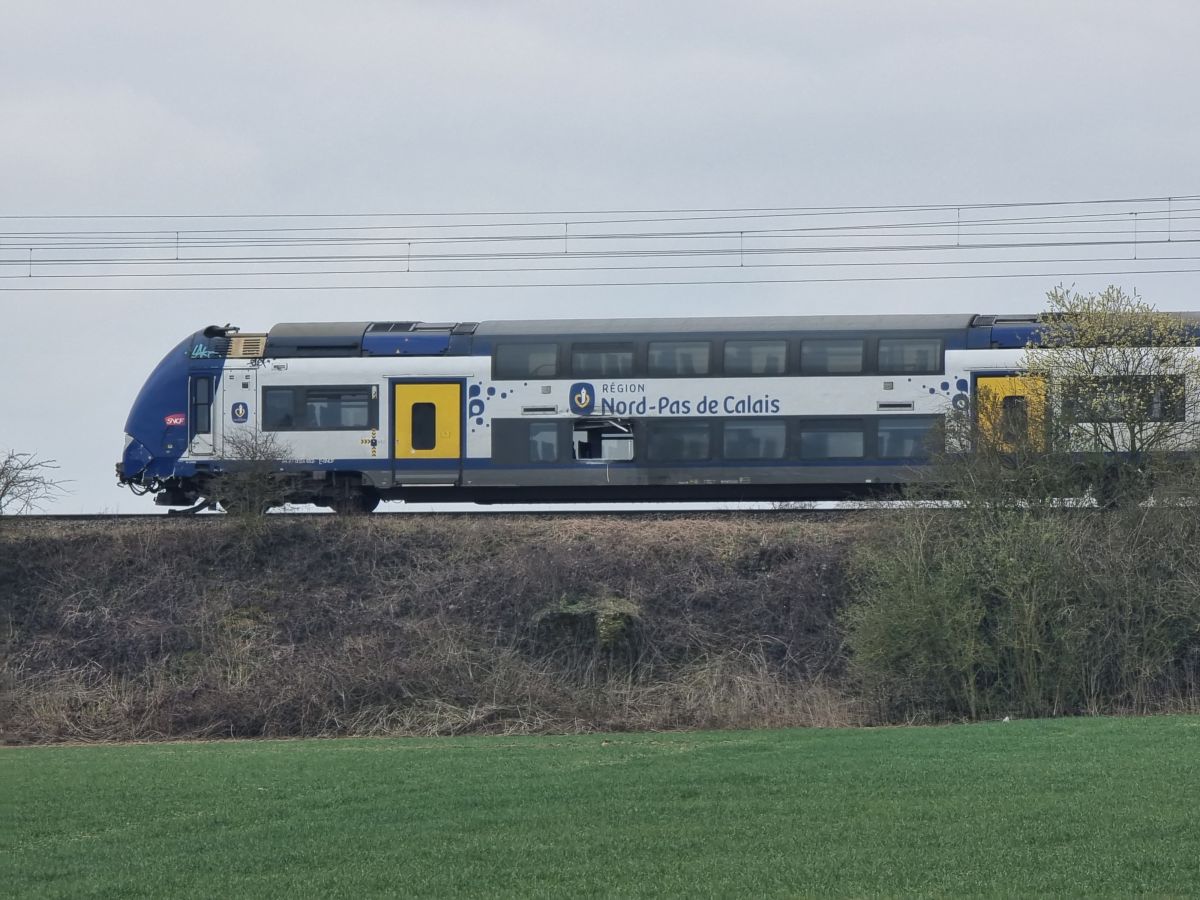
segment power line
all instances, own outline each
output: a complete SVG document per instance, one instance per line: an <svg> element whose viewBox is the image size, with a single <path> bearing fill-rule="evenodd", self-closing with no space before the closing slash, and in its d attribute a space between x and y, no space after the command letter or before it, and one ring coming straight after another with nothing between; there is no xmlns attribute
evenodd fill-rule
<svg viewBox="0 0 1200 900"><path fill-rule="evenodd" d="M1197 273L1200 267L1149 269L1142 268L1098 271L992 273L948 275L848 276L819 278L731 279L720 280L588 282L471 283L455 284L325 285L261 285L239 286L217 285L172 287L0 287L0 292L54 293L101 292L135 292L296 291L424 290L447 289L491 289L652 287L724 286L776 284L879 282L935 281L1098 276Z"/></svg>

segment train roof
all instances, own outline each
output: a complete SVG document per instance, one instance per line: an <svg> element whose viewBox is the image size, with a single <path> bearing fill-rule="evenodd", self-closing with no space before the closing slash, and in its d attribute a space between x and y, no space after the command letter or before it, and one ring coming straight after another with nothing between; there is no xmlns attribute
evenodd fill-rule
<svg viewBox="0 0 1200 900"><path fill-rule="evenodd" d="M702 317L592 319L514 320L480 322L475 333L483 336L544 335L645 334L692 332L707 333L837 331L906 331L913 330L928 331L966 329L971 323L974 314L847 316L820 316Z"/></svg>

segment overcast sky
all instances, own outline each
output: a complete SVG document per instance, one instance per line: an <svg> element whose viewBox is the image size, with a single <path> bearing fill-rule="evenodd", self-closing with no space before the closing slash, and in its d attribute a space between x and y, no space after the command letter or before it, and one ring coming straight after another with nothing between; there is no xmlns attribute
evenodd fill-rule
<svg viewBox="0 0 1200 900"><path fill-rule="evenodd" d="M0 216L410 213L911 205L1200 195L1200 6L1193 2L684 2L528 3L474 2L40 3L0 0ZM0 391L0 444L58 459L70 490L50 512L149 511L151 502L118 489L112 474L129 405L153 364L186 334L209 323L229 321L255 332L279 321L401 319L468 320L517 317L1035 310L1057 278L679 286L270 292L2 292L7 317L0 338L5 384ZM1069 277L1082 290L1116 282L1167 309L1200 309L1200 273ZM22 233L62 225L62 221L5 218L0 233Z"/></svg>

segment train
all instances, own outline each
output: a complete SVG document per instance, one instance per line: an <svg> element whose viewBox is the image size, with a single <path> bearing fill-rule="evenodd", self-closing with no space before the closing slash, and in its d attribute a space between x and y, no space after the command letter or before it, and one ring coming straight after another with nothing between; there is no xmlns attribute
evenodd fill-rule
<svg viewBox="0 0 1200 900"><path fill-rule="evenodd" d="M271 490L268 505L314 504L347 514L372 512L381 501L488 503L837 500L877 495L907 483L927 456L929 437L950 409L967 409L981 389L1001 400L1021 400L1021 380L1013 374L1038 323L1038 315L916 315L540 320L435 323L414 321L281 323L260 334L214 324L183 339L154 369L132 404L117 472L119 483L163 506L194 509L233 505L229 486L237 473L266 463Z"/></svg>

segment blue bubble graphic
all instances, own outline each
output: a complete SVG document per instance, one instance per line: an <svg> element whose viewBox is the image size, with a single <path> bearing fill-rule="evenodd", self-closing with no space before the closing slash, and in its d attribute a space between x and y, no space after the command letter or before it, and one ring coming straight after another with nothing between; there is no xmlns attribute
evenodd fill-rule
<svg viewBox="0 0 1200 900"><path fill-rule="evenodd" d="M958 391L965 392L967 391L969 386L967 380L961 378L956 381L956 387Z"/></svg>
<svg viewBox="0 0 1200 900"><path fill-rule="evenodd" d="M470 385L468 392L468 397L475 397L479 395L481 391L480 385Z"/></svg>
<svg viewBox="0 0 1200 900"><path fill-rule="evenodd" d="M488 396L490 397L495 395L497 390L493 387L489 387L487 391Z"/></svg>

